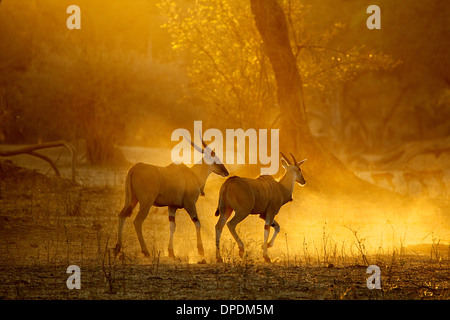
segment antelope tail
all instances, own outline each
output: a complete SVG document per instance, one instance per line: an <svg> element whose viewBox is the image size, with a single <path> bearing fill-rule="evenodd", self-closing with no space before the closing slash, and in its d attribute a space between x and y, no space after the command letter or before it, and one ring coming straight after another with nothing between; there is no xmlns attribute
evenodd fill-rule
<svg viewBox="0 0 450 320"><path fill-rule="evenodd" d="M132 190L131 185L132 170L130 169L127 174L125 184L125 203L123 209L120 211L119 216L126 217L130 217L133 209L135 205L133 207L132 200L135 197Z"/></svg>
<svg viewBox="0 0 450 320"><path fill-rule="evenodd" d="M218 206L215 213L215 216L219 216L220 213L225 212L226 208L226 194L227 184L228 180L223 183L222 185L219 194L219 199Z"/></svg>

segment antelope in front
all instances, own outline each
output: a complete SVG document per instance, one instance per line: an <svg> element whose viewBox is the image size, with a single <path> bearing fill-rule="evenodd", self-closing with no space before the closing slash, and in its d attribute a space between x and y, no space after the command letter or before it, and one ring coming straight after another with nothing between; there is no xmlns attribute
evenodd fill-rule
<svg viewBox="0 0 450 320"><path fill-rule="evenodd" d="M281 153L282 157L281 162L286 171L283 177L278 182L271 176L267 175L263 175L255 179L244 178L236 176L228 178L221 187L218 206L215 215L220 217L215 227L216 231L216 259L218 263L223 261L220 254L220 239L223 227L234 210L235 216L227 223L228 229L238 244L239 250L239 255L243 257L244 249L244 245L236 232L236 226L250 214L257 214L265 221L264 230L263 256L266 262L271 262L266 249L273 246L274 240L280 230L280 226L274 219L283 205L292 200L292 194L295 182L303 186L306 182L302 174L300 166L307 159L297 162L292 153L293 163ZM267 243L271 225L274 229L274 233L269 243Z"/></svg>
<svg viewBox="0 0 450 320"><path fill-rule="evenodd" d="M175 214L177 209L184 208L188 213L196 228L198 253L203 256L204 252L200 231L201 226L197 214L196 203L199 196L204 194L203 192L208 176L212 173L225 177L229 175L228 171L214 152L208 148L202 139L203 148L199 147L190 141L196 150L203 153L203 161L194 165L190 168L183 164L171 164L165 167L139 163L130 168L127 174L125 186L125 205L119 214L118 229L118 240L114 251L116 255L120 252L122 245L122 230L126 217L130 217L133 210L138 202L140 205L139 210L133 222L143 254L148 257L149 255L142 233L142 225L148 214L151 206L163 207L167 205L170 225L170 237L168 251L170 257L174 257L173 244L173 235L175 231Z"/></svg>

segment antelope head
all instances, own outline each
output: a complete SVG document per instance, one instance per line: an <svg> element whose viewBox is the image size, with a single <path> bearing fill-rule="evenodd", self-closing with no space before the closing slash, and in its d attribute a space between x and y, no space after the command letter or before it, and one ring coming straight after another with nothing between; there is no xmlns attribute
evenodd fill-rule
<svg viewBox="0 0 450 320"><path fill-rule="evenodd" d="M222 162L212 149L209 148L206 144L202 138L201 137L203 147L201 148L194 143L194 142L189 139L188 140L195 149L199 152L203 154L203 161L211 167L211 172L212 172L223 177L227 177L229 174L228 170L227 170Z"/></svg>
<svg viewBox="0 0 450 320"><path fill-rule="evenodd" d="M301 164L307 160L308 159L305 159L299 162L297 162L294 156L290 153L291 157L292 155L293 162L290 161L285 155L280 152L281 156L282 156L281 161L283 168L285 168L286 172L292 172L295 178L295 181L302 185L302 186L306 184L306 182L302 174L301 165Z"/></svg>

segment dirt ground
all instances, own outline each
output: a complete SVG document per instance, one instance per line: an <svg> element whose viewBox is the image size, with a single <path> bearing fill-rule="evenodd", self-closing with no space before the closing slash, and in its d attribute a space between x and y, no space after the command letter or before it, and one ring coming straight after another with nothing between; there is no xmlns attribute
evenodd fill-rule
<svg viewBox="0 0 450 320"><path fill-rule="evenodd" d="M110 171L108 177L89 184L89 174L99 169L79 169L84 178L83 184L18 167L2 160L0 171L0 299L233 299L404 299L450 299L450 274L449 245L444 242L405 247L363 255L355 249L344 253L337 250L327 253L324 245L322 251L304 248L296 250L286 237L280 236L270 254L274 257L271 264L263 263L259 240L248 246L248 254L244 260L238 256L236 247L230 238L224 238L222 252L225 263L219 264L214 261L213 227L215 222L213 215L202 223L206 255L204 264L196 252L194 227L185 214L177 214L177 230L175 234L175 259L167 258L169 226L165 209L153 210L144 225L145 236L151 255L148 259L141 254L135 233L129 218L124 229L124 251L115 259L112 254L116 239L116 218L124 197L121 183L127 168L120 168ZM368 290L366 283L368 277L366 261L379 266L381 271L381 289ZM68 290L66 283L69 275L66 268L71 265L78 265L81 271L81 289ZM200 204L201 209L213 209L204 204ZM212 184L221 182L213 179Z"/></svg>

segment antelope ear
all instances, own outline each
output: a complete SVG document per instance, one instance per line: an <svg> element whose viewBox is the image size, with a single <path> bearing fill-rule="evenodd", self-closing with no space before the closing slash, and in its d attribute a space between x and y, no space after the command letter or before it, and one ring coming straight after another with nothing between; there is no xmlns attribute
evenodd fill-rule
<svg viewBox="0 0 450 320"><path fill-rule="evenodd" d="M298 163L298 167L299 166L308 159L305 159L301 161Z"/></svg>
<svg viewBox="0 0 450 320"><path fill-rule="evenodd" d="M282 158L281 159L281 163L283 167L283 168L288 169L286 168L290 165Z"/></svg>

